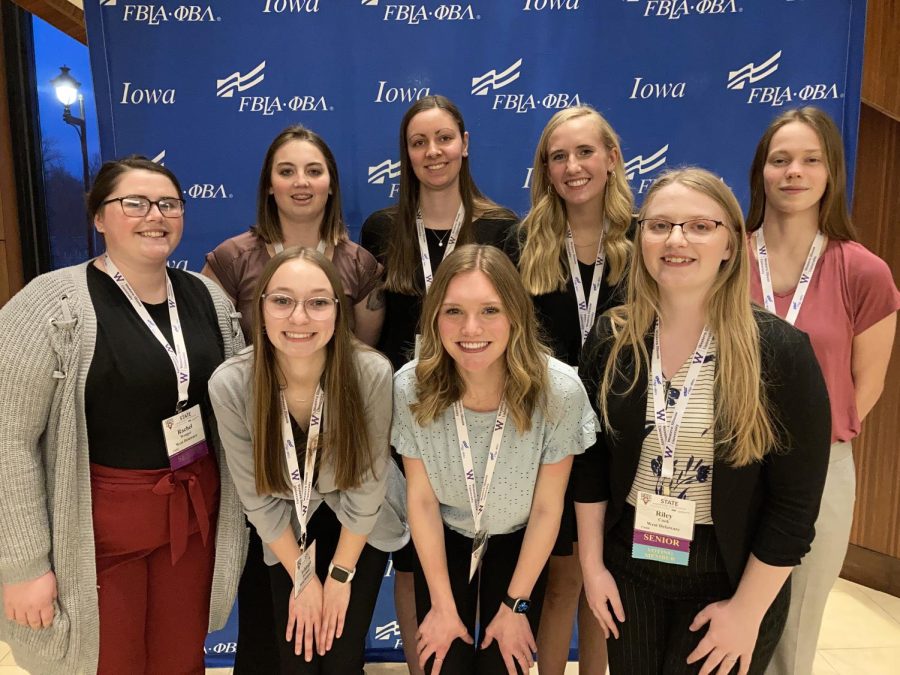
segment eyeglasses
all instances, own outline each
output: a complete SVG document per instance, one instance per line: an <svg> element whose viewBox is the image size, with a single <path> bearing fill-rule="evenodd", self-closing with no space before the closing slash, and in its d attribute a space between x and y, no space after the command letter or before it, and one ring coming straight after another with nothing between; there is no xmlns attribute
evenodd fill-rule
<svg viewBox="0 0 900 675"><path fill-rule="evenodd" d="M290 317L294 312L298 304L302 304L305 312L310 320L326 320L334 316L336 307L339 301L337 298L323 297L315 297L299 300L288 295L275 293L262 295L264 310L273 318L282 319Z"/></svg>
<svg viewBox="0 0 900 675"><path fill-rule="evenodd" d="M692 242L703 242L713 235L718 227L726 225L721 221L710 219L699 218L679 223L675 223L660 219L646 219L639 221L645 238L656 241L664 241L670 236L674 228L681 227L684 238Z"/></svg>
<svg viewBox="0 0 900 675"><path fill-rule="evenodd" d="M131 195L123 197L109 199L101 203L101 206L114 202L119 202L125 215L135 217L144 217L149 213L152 206L156 205L162 216L169 218L175 218L183 215L185 201L179 198L165 197L155 201L143 196L135 195Z"/></svg>

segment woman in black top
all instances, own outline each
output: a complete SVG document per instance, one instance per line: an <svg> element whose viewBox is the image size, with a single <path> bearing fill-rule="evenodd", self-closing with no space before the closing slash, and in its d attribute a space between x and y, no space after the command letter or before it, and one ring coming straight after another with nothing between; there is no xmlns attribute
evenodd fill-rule
<svg viewBox="0 0 900 675"><path fill-rule="evenodd" d="M587 598L604 631L618 639L608 641L611 673L763 673L772 655L787 617L790 571L810 549L828 462L830 415L826 388L808 337L778 318L750 305L745 231L739 203L721 179L704 170L688 168L663 174L649 191L641 211L626 304L601 317L583 349L580 372L606 429L576 471L575 496L581 562Z"/></svg>
<svg viewBox="0 0 900 675"><path fill-rule="evenodd" d="M373 253L385 269L385 281L382 295L369 301L385 306L385 318L377 348L389 357L395 370L413 358L423 297L442 259L458 244L477 243L501 247L517 220L515 214L482 195L470 175L468 155L469 136L460 112L454 104L443 96L430 96L419 100L408 109L401 122L399 144L401 169L399 204L370 215L361 230L361 246ZM412 673L420 672L414 648L416 624L412 574L412 545L394 555L396 609L408 665Z"/></svg>
<svg viewBox="0 0 900 675"><path fill-rule="evenodd" d="M542 331L557 358L576 368L584 339L597 316L624 301L624 277L632 246L627 236L632 217L633 198L625 172L618 135L601 115L588 106L579 106L556 112L544 128L535 153L531 189L531 209L508 242L509 255L517 262L525 286L532 295ZM579 670L585 675L602 675L607 671L605 640L585 600L577 554L577 540L571 488L567 494L559 535L550 561L543 620L537 639L542 675L562 675L566 667L576 609L579 617Z"/></svg>

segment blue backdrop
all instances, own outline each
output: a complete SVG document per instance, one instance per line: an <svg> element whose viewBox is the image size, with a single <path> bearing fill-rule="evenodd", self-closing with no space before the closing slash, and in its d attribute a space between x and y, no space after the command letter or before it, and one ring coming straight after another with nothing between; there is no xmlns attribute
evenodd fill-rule
<svg viewBox="0 0 900 675"><path fill-rule="evenodd" d="M848 0L427 0L403 3L386 0L198 0L139 3L126 0L84 0L104 159L139 152L166 164L183 181L188 207L185 235L170 264L198 271L206 251L252 224L258 171L268 142L286 125L299 122L319 132L333 149L340 167L345 216L354 235L368 214L391 203L398 193L398 122L413 99L432 93L446 94L460 106L470 132L470 155L474 176L485 194L521 213L527 209L531 162L540 131L556 109L587 102L603 113L621 135L628 174L639 202L656 175L666 167L697 163L721 174L746 206L748 166L758 138L771 118L787 108L814 103L830 112L844 132L852 185L859 107L865 2ZM401 659L388 575L368 639L372 659ZM210 663L228 664L233 647L234 626L209 639Z"/></svg>

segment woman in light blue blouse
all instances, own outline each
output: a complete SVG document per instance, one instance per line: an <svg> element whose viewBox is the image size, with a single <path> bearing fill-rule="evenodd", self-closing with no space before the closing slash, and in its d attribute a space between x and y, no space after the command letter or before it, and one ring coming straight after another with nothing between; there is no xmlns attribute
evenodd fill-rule
<svg viewBox="0 0 900 675"><path fill-rule="evenodd" d="M527 672L532 665L548 558L558 530L572 458L595 442L595 417L576 371L551 357L539 340L532 304L512 263L498 249L470 244L459 248L444 260L424 301L420 358L401 368L395 376L392 444L402 456L407 474L409 521L420 564L415 571L419 660L429 673L511 674ZM481 620L480 649L473 648L477 608Z"/></svg>

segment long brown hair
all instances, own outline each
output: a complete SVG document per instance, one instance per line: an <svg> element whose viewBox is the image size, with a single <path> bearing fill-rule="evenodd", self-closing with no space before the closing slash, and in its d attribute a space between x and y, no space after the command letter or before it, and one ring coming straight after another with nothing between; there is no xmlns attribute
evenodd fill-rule
<svg viewBox="0 0 900 675"><path fill-rule="evenodd" d="M440 95L431 95L418 100L406 112L401 122L399 136L400 170L399 203L387 210L392 222L386 255L386 273L385 286L388 290L409 295L420 295L424 293L424 286L417 282L420 261L416 231L416 214L419 198L420 182L411 165L407 142L407 133L410 122L418 113L435 108L446 111L456 122L461 138L467 132L460 110L448 99ZM464 211L464 216L458 240L459 245L475 242L473 222L477 217L517 220L514 213L498 205L481 193L471 175L468 156L461 158L459 177L459 189Z"/></svg>
<svg viewBox="0 0 900 675"><path fill-rule="evenodd" d="M772 138L781 128L792 122L799 122L808 125L816 134L821 144L828 175L827 185L819 204L819 229L831 239L845 241L858 241L856 229L851 220L848 209L844 147L839 129L829 115L822 110L811 106L786 111L771 122L758 143L750 170L750 202L747 218L747 231L752 232L763 226L766 202L764 171Z"/></svg>
<svg viewBox="0 0 900 675"><path fill-rule="evenodd" d="M292 141L306 141L316 147L323 155L330 180L330 194L328 198L319 231L319 239L333 246L350 237L343 219L340 184L336 159L326 142L316 133L300 125L292 125L280 132L268 147L258 181L257 200L257 220L254 230L266 243L272 244L283 241L284 237L274 196L269 191L272 185L271 178L275 154L282 147Z"/></svg>
<svg viewBox="0 0 900 675"><path fill-rule="evenodd" d="M599 219L608 222L609 228L604 240L607 259L609 283L615 284L624 276L632 246L626 235L631 222L634 200L626 175L619 137L606 119L590 106L583 105L561 110L553 115L543 130L535 152L531 181L531 209L519 226L520 240L524 240L520 257L519 268L526 288L533 296L564 289L569 279L569 271L565 251L566 224L567 220L565 201L552 189L549 175L548 162L550 137L561 125L578 118L587 117L595 123L607 152L616 152L617 160L605 186L602 212L597 214Z"/></svg>
<svg viewBox="0 0 900 675"><path fill-rule="evenodd" d="M743 466L762 459L775 445L774 425L770 417L761 374L761 351L759 333L750 302L746 233L739 203L731 191L719 177L704 169L690 167L669 171L658 177L646 195L640 214L643 219L657 192L676 183L713 199L724 210L732 255L722 265L708 296L707 321L716 339L717 349L714 387L716 444L730 449L720 457L735 466ZM660 310L658 285L647 269L640 243L643 232L639 229L629 276L627 305L610 310L614 335L609 357L598 394L598 404L606 427L610 428L608 413L608 398L633 390L643 367L649 377L650 359L644 340ZM625 392L613 391L613 381L622 373L618 362L627 350L635 366L633 379Z"/></svg>
<svg viewBox="0 0 900 675"><path fill-rule="evenodd" d="M450 282L459 274L477 270L486 275L498 293L505 314L510 323L510 335L505 354L507 376L504 394L511 417L518 431L522 434L531 428L531 419L536 406L546 407L545 395L548 381L547 362L550 352L540 341L532 301L522 284L516 269L506 255L495 247L484 245L465 245L457 248L444 259L425 298L422 313L421 351L416 368L417 388L417 401L410 406L418 424L422 426L429 424L448 407L465 395L465 385L452 358L446 351L441 341L438 328L438 316Z"/></svg>
<svg viewBox="0 0 900 675"><path fill-rule="evenodd" d="M255 348L253 385L255 433L253 437L253 450L256 487L258 494L273 494L290 490L284 453L280 411L280 398L283 379L277 361L274 347L264 332L262 297L273 275L284 264L293 260L302 260L321 269L329 279L335 297L340 300L336 308L334 335L327 345L326 364L321 383L326 396L325 427L319 441L322 453L320 461L328 461L333 466L337 488L343 491L358 486L373 467L373 448L369 437L357 367L357 352L368 348L353 337L348 324L347 311L343 304L344 294L339 274L331 262L316 250L299 247L290 247L273 257L265 266L258 281L254 301L256 309L253 330Z"/></svg>

